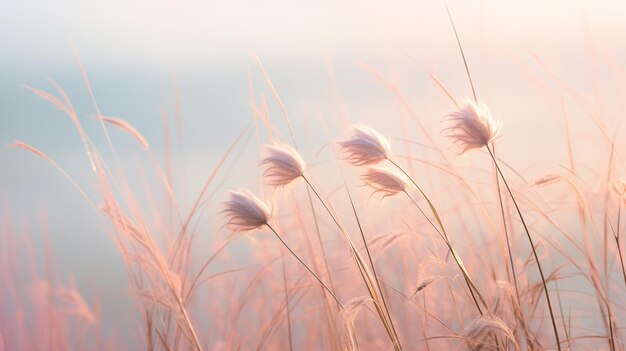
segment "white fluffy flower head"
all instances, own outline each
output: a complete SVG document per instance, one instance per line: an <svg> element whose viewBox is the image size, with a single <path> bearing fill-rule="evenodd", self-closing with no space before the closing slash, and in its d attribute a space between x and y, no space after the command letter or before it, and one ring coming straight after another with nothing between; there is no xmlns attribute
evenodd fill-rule
<svg viewBox="0 0 626 351"><path fill-rule="evenodd" d="M228 221L226 225L232 232L244 232L256 229L267 223L270 217L270 212L267 206L258 198L254 194L244 189L239 191L232 191L228 192L230 198L224 204L225 209L223 211L226 215Z"/></svg>
<svg viewBox="0 0 626 351"><path fill-rule="evenodd" d="M396 195L401 192L405 192L408 185L406 177L394 170L389 170L381 168L375 168L368 168L363 177L363 179L367 184L375 189L374 193L382 193L384 197Z"/></svg>
<svg viewBox="0 0 626 351"><path fill-rule="evenodd" d="M372 128L362 125L355 125L353 128L353 136L338 142L342 152L346 155L346 159L355 166L369 165L381 162L390 154L390 149L389 142L380 134Z"/></svg>
<svg viewBox="0 0 626 351"><path fill-rule="evenodd" d="M276 144L274 145L267 145L266 150L267 156L261 161L261 165L264 166L264 176L267 184L277 186L285 186L303 175L305 168L305 164L297 151L290 146L285 144Z"/></svg>
<svg viewBox="0 0 626 351"><path fill-rule="evenodd" d="M455 143L459 144L461 148L461 154L469 150L486 146L498 135L500 127L493 119L487 107L482 103L468 102L460 109L446 115L445 120L450 122L451 126L445 129L447 136L453 138Z"/></svg>

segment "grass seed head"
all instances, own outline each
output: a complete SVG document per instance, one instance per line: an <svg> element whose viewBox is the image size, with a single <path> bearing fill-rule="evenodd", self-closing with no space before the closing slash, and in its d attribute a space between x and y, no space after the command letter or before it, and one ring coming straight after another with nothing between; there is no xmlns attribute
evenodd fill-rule
<svg viewBox="0 0 626 351"><path fill-rule="evenodd" d="M493 118L486 105L480 103L468 102L460 109L446 115L444 119L452 124L444 130L448 137L453 138L455 143L459 144L462 153L472 149L480 148L489 144L494 138L498 136L500 126Z"/></svg>
<svg viewBox="0 0 626 351"><path fill-rule="evenodd" d="M267 184L275 186L285 186L303 175L305 168L305 164L297 151L287 144L276 144L274 145L267 145L266 148L267 156L261 161L261 165L265 168L264 173L265 180Z"/></svg>
<svg viewBox="0 0 626 351"><path fill-rule="evenodd" d="M401 192L405 192L408 185L406 177L398 172L386 169L374 167L369 167L362 178L366 183L368 185L375 189L374 193L382 193L384 197L396 195Z"/></svg>
<svg viewBox="0 0 626 351"><path fill-rule="evenodd" d="M256 229L267 223L270 217L270 212L267 206L258 198L250 192L244 189L240 191L231 191L228 193L231 198L224 203L225 208L223 212L225 213L228 220L227 227L234 232L243 232Z"/></svg>
<svg viewBox="0 0 626 351"><path fill-rule="evenodd" d="M353 128L353 135L347 139L341 140L337 143L341 146L341 150L346 156L346 160L355 166L370 165L378 163L387 158L390 153L390 149L389 142L380 134L372 128L362 125L355 125Z"/></svg>

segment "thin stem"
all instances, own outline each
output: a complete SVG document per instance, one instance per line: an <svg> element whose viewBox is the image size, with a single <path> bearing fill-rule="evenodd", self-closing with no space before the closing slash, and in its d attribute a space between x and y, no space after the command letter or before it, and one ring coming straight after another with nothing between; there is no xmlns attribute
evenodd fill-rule
<svg viewBox="0 0 626 351"><path fill-rule="evenodd" d="M400 166L391 159L387 157L386 159L406 176L417 189L427 202L431 210L441 229L441 231L436 227L424 213L414 200L409 196L414 203L429 222L442 237L444 241L447 245L458 267L463 275L471 295L480 314L482 317L484 314L476 298L475 293L476 293L483 304L487 307L486 303L472 279L469 276L460 258L452 247L444 226L442 221L434 205L425 193L412 177Z"/></svg>
<svg viewBox="0 0 626 351"><path fill-rule="evenodd" d="M460 51L466 72L471 88L474 100L477 102L477 94L476 94L474 85L472 80L467 62L458 34L447 3L448 2L444 2L449 19L453 29L458 46Z"/></svg>
<svg viewBox="0 0 626 351"><path fill-rule="evenodd" d="M308 179L308 178L303 175L304 176L301 176L305 181L310 189L312 190L318 199L325 209L329 214L334 223L342 230L343 230L343 226L337 220L332 212L328 207L319 194L312 185Z"/></svg>
<svg viewBox="0 0 626 351"><path fill-rule="evenodd" d="M626 284L626 273L620 242L620 222L621 210L621 206L618 207L617 221L617 225L615 237L617 247L621 265L624 280L625 286Z"/></svg>
<svg viewBox="0 0 626 351"><path fill-rule="evenodd" d="M258 56L255 53L253 56L272 93L282 112L287 125L294 148L299 151L297 140L288 112L270 77ZM319 226L316 213L313 204L312 197L308 188L307 189L307 194L316 231L327 275L328 275L330 286L334 291L335 288L332 276L326 255L325 249L323 245L319 229ZM330 311L326 311L326 317L329 318ZM328 306L328 302L326 301L326 305Z"/></svg>
<svg viewBox="0 0 626 351"><path fill-rule="evenodd" d="M431 225L433 228L442 239L447 244L450 251L450 246L445 239L439 230L432 222L424 212L417 202L405 191L405 193L413 203L418 210ZM463 320L460 313L453 291L451 287L449 279L446 279L446 282L450 296L453 301L457 315L459 321L462 326L463 324ZM436 250L436 245L434 239L432 235L429 235L432 244L433 250ZM439 254L435 251L433 251L439 260L441 261ZM426 306L425 299L424 301L424 309ZM423 296L425 296L425 292L424 290Z"/></svg>
<svg viewBox="0 0 626 351"><path fill-rule="evenodd" d="M507 225L504 207L501 190L499 178L498 174L496 169L494 169L497 191L500 209L501 216L504 230L511 272L513 279L516 296L516 300L518 308L518 317L524 329L524 334L526 338L528 344L530 344L530 340L528 334L528 330L527 328L523 309L521 305L521 300L519 292L516 269L515 268L511 247L510 238ZM495 157L495 146L492 144L494 155Z"/></svg>
<svg viewBox="0 0 626 351"><path fill-rule="evenodd" d="M321 250L323 260L330 284L331 288L335 289L334 283L331 272L328 262L325 249L321 238L321 234L318 221L311 194L310 195L310 190L307 186L307 193L310 207L313 218L314 223L319 245Z"/></svg>
<svg viewBox="0 0 626 351"><path fill-rule="evenodd" d="M392 318L389 309L383 292L381 288L377 273L371 255L362 227L349 191L346 188L351 205L354 214L356 219L360 234L364 244L368 258L374 277L384 308L390 323L391 328L394 333L394 335L399 345L399 338Z"/></svg>
<svg viewBox="0 0 626 351"><path fill-rule="evenodd" d="M162 255L157 245L154 241L152 237L148 235L148 242L146 248L152 255L159 268L161 274L180 309L180 312L191 336L191 340L195 349L198 351L202 351L201 343L195 330L185 306L185 301L183 301L183 297L175 287L171 276L169 267L168 267L165 259ZM185 334L188 339L189 335Z"/></svg>
<svg viewBox="0 0 626 351"><path fill-rule="evenodd" d="M410 195L407 191L403 191L412 202L423 216L429 222L433 228L439 235L444 241L450 249L450 245L447 239L442 233L435 225L426 214L415 200Z"/></svg>
<svg viewBox="0 0 626 351"><path fill-rule="evenodd" d="M614 326L612 314L609 303L607 301L608 326L609 324L609 346L611 351L616 351L615 347L614 330Z"/></svg>
<svg viewBox="0 0 626 351"><path fill-rule="evenodd" d="M202 351L202 348L199 339L189 316L182 300L182 298L179 294L175 289L168 270L163 264L161 268L163 271L163 275L169 287L172 294L173 294L177 304L178 305L183 316L183 318L191 334L192 340L194 344L196 350Z"/></svg>
<svg viewBox="0 0 626 351"><path fill-rule="evenodd" d="M457 259L461 260L457 256L455 251L452 247L446 236L444 236L440 230L436 227L424 212L416 201L405 191L405 193L421 213L426 219L433 227L443 240L452 254L458 265L459 263ZM468 286L471 296L479 312L482 317L484 315L482 310L473 292L472 285L469 280L469 278L466 274L461 266L459 266L462 272L465 281Z"/></svg>
<svg viewBox="0 0 626 351"><path fill-rule="evenodd" d="M365 284L371 297L374 301L374 305L386 331L392 342L396 351L402 350L402 348L395 332L380 307L378 302L376 301L378 297L371 282L373 280L368 271L365 263L359 254L350 237L345 229L338 220L325 202L307 178L303 174L302 177L321 203L325 209L347 240Z"/></svg>
<svg viewBox="0 0 626 351"><path fill-rule="evenodd" d="M336 289L328 261L325 248L322 239L317 216L313 202L313 199L309 188L306 186L308 200L311 211L313 222L314 222L317 240L320 248L327 277L328 277L330 287L334 292ZM333 312L330 307L330 303L325 294L324 295L325 312L324 315L328 324L329 333L331 341L331 345L334 349L336 346L332 337L333 331L337 328L333 327L336 324L331 315ZM313 247L309 239L307 237L307 241L312 251ZM294 144L295 146L295 139Z"/></svg>
<svg viewBox="0 0 626 351"><path fill-rule="evenodd" d="M318 275L311 270L306 263L299 258L299 257L289 246L269 223L264 223L276 236L281 242L298 261L309 271L324 288L335 300L342 309L344 309L344 307L337 297L326 285L318 276Z"/></svg>
<svg viewBox="0 0 626 351"><path fill-rule="evenodd" d="M285 291L285 298L286 314L288 329L289 351L293 351L293 343L292 330L291 315L290 317L291 312L289 296L289 292L287 288L287 281L285 265L285 261L281 260L282 265L283 287Z"/></svg>
<svg viewBox="0 0 626 351"><path fill-rule="evenodd" d="M219 249L215 251L211 257L206 261L196 275L188 289L188 291L183 300L185 305L187 305L196 286L199 280L203 273L208 267L209 265L217 256L231 241L226 241Z"/></svg>
<svg viewBox="0 0 626 351"><path fill-rule="evenodd" d="M494 169L496 180L497 193L499 202L500 210L506 241L509 259L509 261L511 268L511 273L513 278L516 294L518 306L520 302L520 298L518 285L516 272L512 254L511 246L510 241L503 202L500 185L499 178L496 170ZM493 150L495 156L495 146Z"/></svg>
<svg viewBox="0 0 626 351"><path fill-rule="evenodd" d="M489 145L485 145L507 190L514 204L528 238L542 281L543 286L554 332L556 340L556 344L559 351L561 351L560 341L553 310L543 270L530 233L520 209L514 196L509 186Z"/></svg>

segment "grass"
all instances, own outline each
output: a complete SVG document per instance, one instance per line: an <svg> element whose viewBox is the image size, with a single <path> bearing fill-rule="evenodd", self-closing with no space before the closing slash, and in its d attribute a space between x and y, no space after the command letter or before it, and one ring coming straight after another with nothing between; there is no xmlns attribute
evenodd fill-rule
<svg viewBox="0 0 626 351"><path fill-rule="evenodd" d="M66 92L52 80L53 93L31 87L27 89L65 113L75 126L89 163L98 197L90 196L54 158L21 140L11 145L43 159L60 172L103 219L123 261L136 311L128 312L141 318L141 336L126 346L102 334L98 301L83 297L72 280L58 280L49 252L41 263L31 243L5 217L1 237L0 350L61 349L122 349L145 348L150 350L329 349L431 350L463 348L473 350L601 349L624 350L623 328L626 305L626 273L622 248L624 193L609 185L623 173L620 135L610 136L611 126L593 113L593 137L606 168L587 172L587 160L574 157L571 126L567 114L563 114L566 155L558 172L532 182L525 181L525 172L504 161L508 157L489 140L467 157L477 164L467 167L446 150L437 130L428 129L398 83L370 67L364 67L387 88L420 133L420 138L392 138L393 151L404 145L406 154L387 154L379 163L399 170L411 184L400 196L379 197L357 180L364 167L347 167L336 141L349 131L341 130L327 141L300 142L294 129L301 121L292 120L260 58L253 58L284 119L279 123L271 118L265 100L258 97L250 83L253 122L223 148L220 158L186 211L179 189L172 182L171 141L167 142L169 158L164 167L146 139L126 120L101 114L84 67L76 57L108 148L106 157L87 134ZM308 166L296 180L279 187L261 186L274 211L267 223L248 233L229 233L220 214L207 210L207 204L219 204L224 188L217 180L228 178L246 139L256 134L259 151L264 143L289 142L303 156L309 150L324 147L319 153L334 162L316 163L317 157L302 157ZM147 170L159 183L144 193L131 185L111 135L118 131L131 135L154 167ZM437 89L458 108L458 101L440 79L431 75ZM263 180L255 161L237 167L246 170L251 181ZM158 193L165 194L162 200L153 200L147 209L142 198ZM457 32L453 27L469 79L469 68ZM566 88L575 97L568 103L589 106ZM288 141L275 133L282 128L288 130ZM200 224L207 221L216 225L209 232ZM479 100L470 78L472 99ZM507 134L495 140L506 144ZM600 178L600 186L589 185Z"/></svg>

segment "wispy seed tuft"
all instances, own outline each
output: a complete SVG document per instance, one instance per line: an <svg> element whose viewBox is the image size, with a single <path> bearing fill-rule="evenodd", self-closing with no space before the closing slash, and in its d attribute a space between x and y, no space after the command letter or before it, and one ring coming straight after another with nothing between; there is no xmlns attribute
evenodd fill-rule
<svg viewBox="0 0 626 351"><path fill-rule="evenodd" d="M342 151L345 155L347 161L356 166L369 165L375 164L380 162L387 158L390 153L390 149L389 142L380 134L372 128L362 125L355 125L353 128L353 135L346 139L338 141Z"/></svg>

